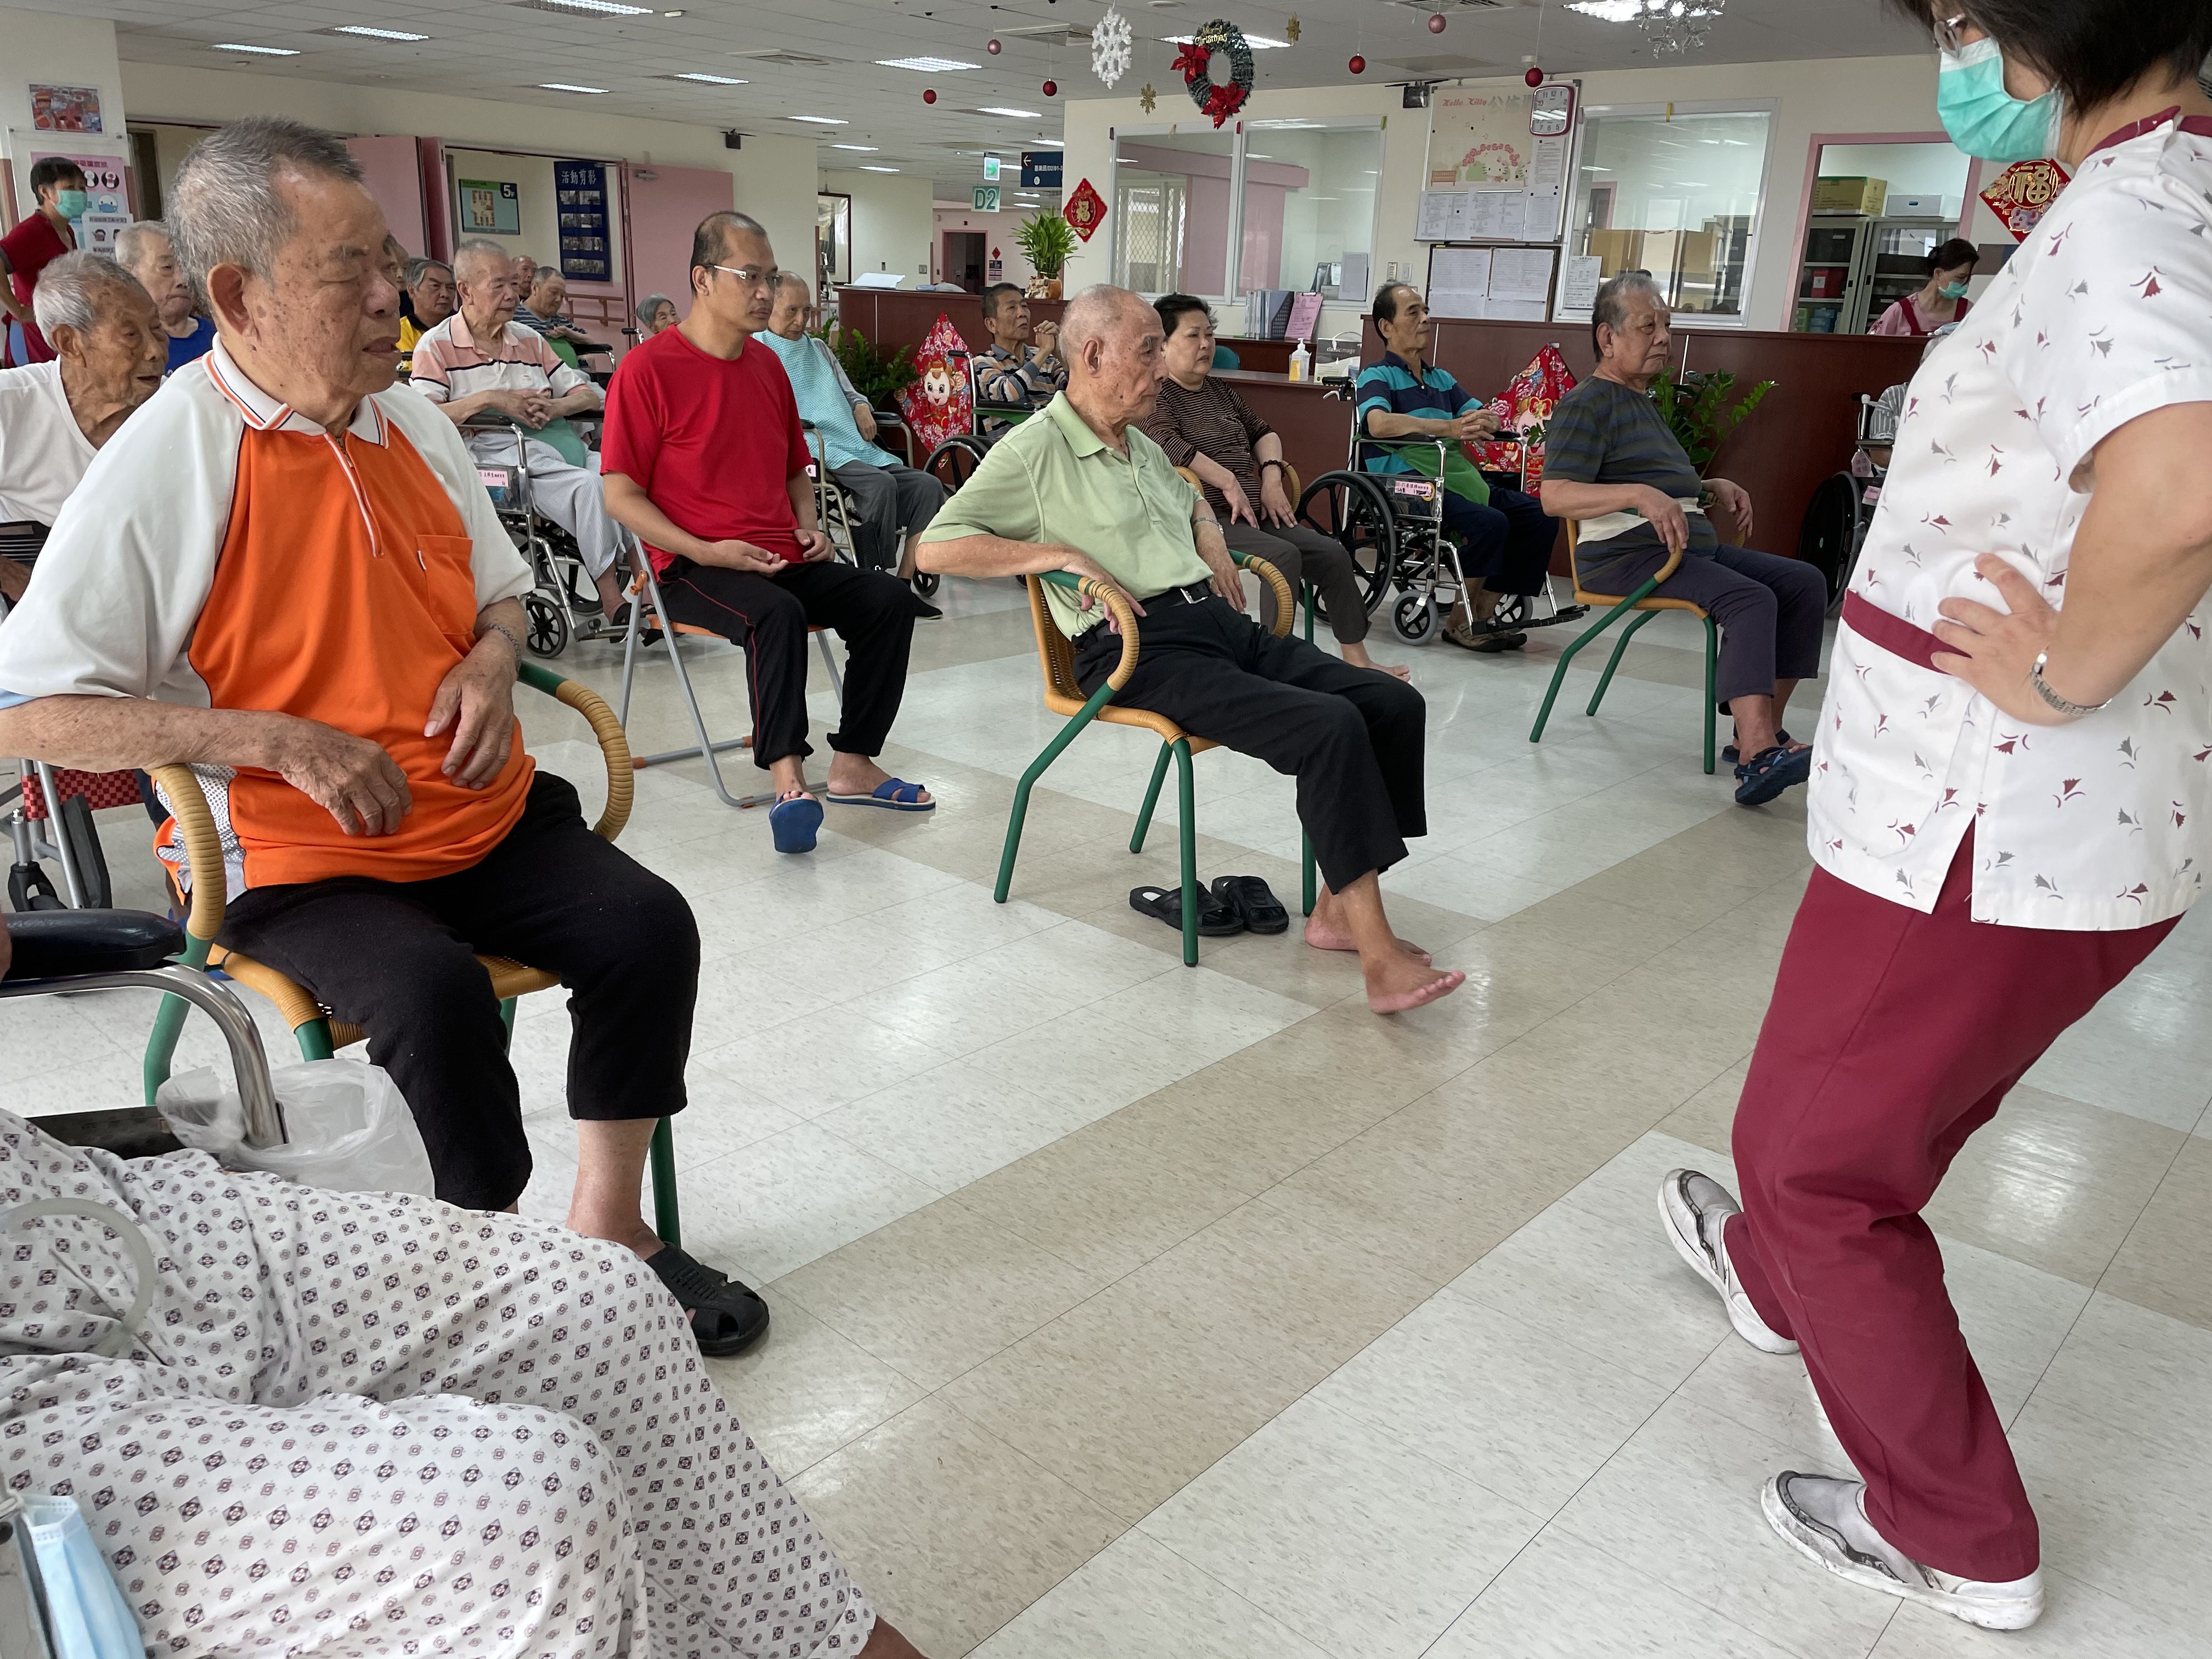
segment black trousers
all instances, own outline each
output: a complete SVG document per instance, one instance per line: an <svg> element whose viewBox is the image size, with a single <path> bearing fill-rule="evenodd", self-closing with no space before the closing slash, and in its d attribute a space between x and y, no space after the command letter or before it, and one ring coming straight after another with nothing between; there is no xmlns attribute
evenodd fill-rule
<svg viewBox="0 0 2212 1659"><path fill-rule="evenodd" d="M882 751L903 696L917 599L908 585L892 575L830 561L787 565L773 576L678 559L659 583L669 616L681 623L708 629L744 648L754 727L753 761L763 769L781 757L811 756L805 693L810 625L833 629L848 643L841 727L828 738L832 750L872 757Z"/></svg>
<svg viewBox="0 0 2212 1659"><path fill-rule="evenodd" d="M486 1211L510 1206L526 1188L532 1166L498 1004L474 952L501 955L558 974L571 994L568 1096L572 1117L592 1120L653 1119L682 1110L701 951L690 908L678 890L586 828L573 785L540 769L517 823L491 854L466 870L416 883L391 883L356 877L251 889L229 904L219 940L283 972L368 1034L368 1059L391 1073L422 1132L441 1200Z"/></svg>
<svg viewBox="0 0 2212 1659"><path fill-rule="evenodd" d="M1468 579L1480 578L1491 591L1506 594L1534 594L1542 590L1558 529L1557 521L1545 514L1537 498L1516 490L1493 485L1486 507L1447 490L1443 500L1445 526L1462 538L1462 570Z"/></svg>
<svg viewBox="0 0 2212 1659"><path fill-rule="evenodd" d="M1311 582L1320 590L1332 633L1340 643L1361 643L1368 634L1370 619L1352 556L1334 538L1306 526L1255 526L1242 522L1224 526L1225 542L1233 552L1255 556L1273 563L1284 575L1296 598L1302 580ZM1263 623L1273 624L1274 606L1273 586L1262 584L1261 615Z"/></svg>
<svg viewBox="0 0 2212 1659"><path fill-rule="evenodd" d="M927 528L946 499L944 484L933 475L902 465L881 468L857 460L831 470L835 482L853 494L860 521L854 532L855 557L863 568L896 573L901 562L904 538Z"/></svg>
<svg viewBox="0 0 2212 1659"><path fill-rule="evenodd" d="M1389 674L1352 665L1295 637L1277 638L1217 597L1191 605L1163 596L1149 602L1140 625L1140 654L1130 680L1114 702L1167 715L1187 731L1258 758L1297 780L1297 815L1311 839L1318 866L1332 891L1404 860L1407 837L1425 835L1424 777L1425 703L1419 692ZM1103 683L1120 659L1120 637L1101 625L1083 636L1075 656L1079 681L1088 693Z"/></svg>

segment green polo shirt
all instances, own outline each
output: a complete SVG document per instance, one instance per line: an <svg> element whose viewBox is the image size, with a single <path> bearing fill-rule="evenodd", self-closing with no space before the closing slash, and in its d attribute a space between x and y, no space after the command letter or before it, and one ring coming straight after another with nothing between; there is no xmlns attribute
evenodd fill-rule
<svg viewBox="0 0 2212 1659"><path fill-rule="evenodd" d="M1063 394L994 443L974 475L948 500L921 538L927 544L978 535L1072 546L1091 556L1125 591L1140 600L1170 588L1209 580L1210 570L1195 550L1191 519L1196 495L1158 445L1134 425L1126 428L1127 457L1110 448L1086 426ZM1073 595L1054 585L1045 587L1054 620L1072 638L1103 618L1100 611L1082 612Z"/></svg>

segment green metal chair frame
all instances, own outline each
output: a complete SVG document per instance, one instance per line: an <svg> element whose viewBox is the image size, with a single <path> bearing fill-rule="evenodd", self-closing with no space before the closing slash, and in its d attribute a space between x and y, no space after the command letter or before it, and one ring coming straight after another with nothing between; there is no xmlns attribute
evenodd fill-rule
<svg viewBox="0 0 2212 1659"><path fill-rule="evenodd" d="M1620 635L1586 708L1586 716L1595 716L1630 641L1638 630L1662 611L1676 610L1693 613L1702 621L1705 633L1703 744L1703 771L1710 775L1716 771L1717 675L1719 633L1714 619L1702 608L1687 600L1656 596L1655 590L1678 569L1686 550L1676 550L1654 574L1626 596L1607 595L1585 591L1579 571L1576 521L1566 520L1576 603L1611 608L1561 653L1528 739L1532 744L1540 743L1568 666L1578 652L1631 611L1637 613Z"/></svg>
<svg viewBox="0 0 2212 1659"><path fill-rule="evenodd" d="M1152 730L1163 742L1129 845L1133 855L1142 852L1171 757L1177 766L1182 948L1184 965L1198 964L1196 845L1193 755L1219 745L1185 732L1163 714L1111 706L1111 699L1126 684L1136 665L1139 646L1139 619L1126 593L1111 584L1055 570L1025 577L1045 684L1047 708L1071 717L1024 774L1015 791L994 895L996 902L1006 902L1032 789L1039 778L1083 729L1095 720ZM1042 586L1048 582L1101 603L1120 628L1121 661L1097 690L1085 696L1074 678L1073 647L1050 617ZM1287 582L1273 564L1252 556L1236 556L1237 563L1272 585L1277 599L1275 633L1285 634L1292 623L1293 606ZM1310 838L1302 836L1302 899L1304 914L1311 915L1317 898L1316 875Z"/></svg>
<svg viewBox="0 0 2212 1659"><path fill-rule="evenodd" d="M183 963L194 969L216 968L274 1001L293 1031L304 1060L321 1060L364 1038L359 1027L339 1019L302 988L275 969L216 945L226 902L222 841L196 775L180 763L153 769L176 816L191 868L199 875L190 896ZM626 823L633 803L635 774L625 735L610 708L595 692L527 660L518 667L520 682L574 708L589 721L600 744L608 775L608 801L594 831L612 842ZM649 1150L657 1232L668 1244L680 1245L680 1210L671 1121L664 1116L655 1127ZM181 996L166 994L156 1013L143 1064L144 1094L149 1105L171 1072L176 1044L190 1006ZM559 985L557 975L501 957L479 956L500 1000L501 1015L510 1043L519 996Z"/></svg>

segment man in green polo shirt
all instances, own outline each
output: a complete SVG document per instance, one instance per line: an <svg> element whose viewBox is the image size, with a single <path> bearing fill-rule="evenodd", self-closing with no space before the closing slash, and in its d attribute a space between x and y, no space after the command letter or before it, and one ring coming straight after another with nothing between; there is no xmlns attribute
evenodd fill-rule
<svg viewBox="0 0 2212 1659"><path fill-rule="evenodd" d="M1310 945L1358 952L1370 1007L1387 1014L1433 1002L1465 981L1395 935L1382 908L1378 875L1406 856L1405 837L1425 834L1423 779L1425 703L1413 688L1377 670L1356 667L1298 639L1271 635L1246 615L1242 580L1211 509L1139 427L1152 410L1164 371L1164 332L1156 310L1130 291L1100 284L1075 296L1063 318L1060 346L1070 375L1066 391L1000 441L921 537L921 568L981 578L1060 570L1111 581L1132 597L1142 618L1139 662L1116 702L1162 714L1182 726L1297 777L1298 809L1326 885L1304 933ZM1121 647L1110 621L1055 586L1046 589L1054 622L1073 643L1079 682L1093 691L1116 665Z"/></svg>

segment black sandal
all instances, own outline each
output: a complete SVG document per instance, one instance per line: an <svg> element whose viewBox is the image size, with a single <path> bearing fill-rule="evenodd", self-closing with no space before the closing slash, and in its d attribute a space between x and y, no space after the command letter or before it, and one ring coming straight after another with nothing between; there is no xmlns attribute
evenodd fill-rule
<svg viewBox="0 0 2212 1659"><path fill-rule="evenodd" d="M1202 937L1225 937L1243 932L1246 925L1236 911L1224 904L1206 888L1200 887L1197 896L1197 933ZM1181 932L1182 924L1182 889L1164 890L1155 887L1139 887L1130 890L1129 903L1133 909L1158 920Z"/></svg>
<svg viewBox="0 0 2212 1659"><path fill-rule="evenodd" d="M1245 929L1255 934L1279 934L1288 930L1289 915L1264 879L1255 876L1225 876L1216 879L1210 887L1212 896L1240 919Z"/></svg>
<svg viewBox="0 0 2212 1659"><path fill-rule="evenodd" d="M702 1353L708 1357L727 1357L739 1352L767 1332L771 1315L763 1299L752 1289L702 1263L675 1245L665 1245L645 1261L684 1309L696 1316L689 1322Z"/></svg>

